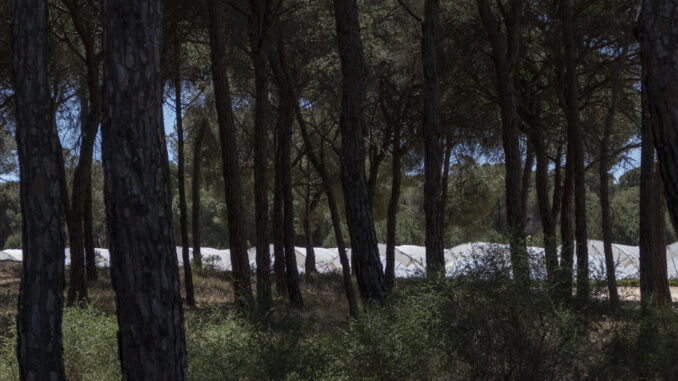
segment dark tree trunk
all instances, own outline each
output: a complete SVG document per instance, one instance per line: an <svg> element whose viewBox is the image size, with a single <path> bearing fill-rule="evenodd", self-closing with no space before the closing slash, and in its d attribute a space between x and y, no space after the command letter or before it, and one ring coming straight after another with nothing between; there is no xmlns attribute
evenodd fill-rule
<svg viewBox="0 0 678 381"><path fill-rule="evenodd" d="M97 278L93 250L89 251L90 258L85 268L85 231L92 227L85 227L88 191L91 186L91 169L94 144L99 125L101 112L101 100L99 78L99 59L97 54L94 27L82 12L83 8L70 0L64 2L71 15L71 19L84 48L85 53L84 58L87 71L87 93L82 95L82 112L86 114L81 130L82 135L79 160L74 173L71 206L68 218L69 236L71 259L71 273L70 286L68 294L68 304L72 304L77 300L87 300L87 290L86 279L93 280Z"/></svg>
<svg viewBox="0 0 678 381"><path fill-rule="evenodd" d="M521 230L526 231L528 220L527 209L529 197L529 188L531 180L532 174L532 170L534 165L535 155L534 149L530 141L528 140L524 167L522 175L521 198L521 209L523 212L521 218Z"/></svg>
<svg viewBox="0 0 678 381"><path fill-rule="evenodd" d="M225 34L226 34L222 4L217 0L208 0L210 48L211 52L211 67L218 119L226 202L228 215L228 224L235 297L236 303L242 311L247 311L253 307L253 299L249 275L250 271L247 253L247 245L241 189L240 168L238 160L238 150L228 78L226 72Z"/></svg>
<svg viewBox="0 0 678 381"><path fill-rule="evenodd" d="M402 182L401 159L404 152L400 144L402 126L398 123L394 126L393 137L392 168L392 177L391 194L388 206L387 213L386 253L385 286L388 291L392 291L395 281L395 254L396 238L397 216L399 205L401 184Z"/></svg>
<svg viewBox="0 0 678 381"><path fill-rule="evenodd" d="M280 103L278 109L278 153L281 171L283 208L283 235L285 259L285 270L288 294L292 306L303 307L303 301L299 284L299 274L297 264L294 244L295 236L293 195L291 173L291 149L292 127L294 123L294 116L296 99L290 94L281 89L280 96Z"/></svg>
<svg viewBox="0 0 678 381"><path fill-rule="evenodd" d="M422 38L421 42L424 83L424 108L423 133L425 149L424 156L424 174L425 178L424 191L426 265L428 274L435 272L444 271L445 265L443 242L443 212L441 196L441 171L443 156L442 139L440 125L440 113L436 50L439 4L438 0L426 0L424 20L422 24Z"/></svg>
<svg viewBox="0 0 678 381"><path fill-rule="evenodd" d="M652 252L653 257L652 262L654 281L654 289L655 301L657 305L670 305L672 301L671 293L668 280L665 231L666 227L665 216L665 207L666 203L663 192L663 186L659 165L655 166L654 182L655 186L652 192L654 208L654 214L652 224L655 230L656 238L654 241L654 246Z"/></svg>
<svg viewBox="0 0 678 381"><path fill-rule="evenodd" d="M84 239L87 274L87 278L90 282L98 279L98 273L96 265L96 258L93 225L92 193L92 179L90 175L88 180L87 189L85 196L84 230Z"/></svg>
<svg viewBox="0 0 678 381"><path fill-rule="evenodd" d="M452 146L452 141L447 136L445 146L445 152L443 164L442 179L441 203L441 207L443 215L442 219L443 221L443 232L448 225L449 220L447 217L448 196L449 186L449 179L450 165Z"/></svg>
<svg viewBox="0 0 678 381"><path fill-rule="evenodd" d="M274 269L276 285L276 289L279 296L284 297L288 294L285 270L284 240L283 223L283 187L282 170L280 160L280 156L277 152L279 149L280 141L276 145L275 170L275 174L274 195L272 217L272 227L274 250Z"/></svg>
<svg viewBox="0 0 678 381"><path fill-rule="evenodd" d="M194 141L193 154L192 192L192 230L193 252L193 258L194 264L198 269L202 268L200 229L200 214L201 210L200 191L201 165L201 157L202 145L208 130L209 126L207 119L201 120L199 129Z"/></svg>
<svg viewBox="0 0 678 381"><path fill-rule="evenodd" d="M306 274L318 273L316 266L315 254L314 247L311 224L312 215L315 208L315 204L317 204L317 197L315 202L311 200L311 181L312 179L311 164L307 162L306 170L307 174L307 179L305 203L305 209L303 221L303 225L306 244L306 253L305 264Z"/></svg>
<svg viewBox="0 0 678 381"><path fill-rule="evenodd" d="M352 260L361 295L364 301L383 302L385 292L382 267L379 254L371 207L368 196L365 174L365 147L363 141L364 121L363 110L365 95L364 65L356 0L334 0L338 44L341 61L343 79L341 121L341 176L344 193L347 221L352 247Z"/></svg>
<svg viewBox="0 0 678 381"><path fill-rule="evenodd" d="M579 113L579 95L575 39L573 22L568 0L562 0L560 4L561 19L563 26L562 35L564 51L563 55L565 71L563 88L568 134L568 144L573 148L568 150L568 166L571 161L574 167L575 225L577 265L577 281L576 296L579 304L584 306L588 301L590 292L589 275L586 215L586 196L584 150Z"/></svg>
<svg viewBox="0 0 678 381"><path fill-rule="evenodd" d="M511 262L515 278L519 282L524 285L529 284L530 278L526 247L525 232L521 228L523 217L521 187L523 169L520 148L520 121L518 117L514 84L515 69L518 60L520 37L519 29L523 5L523 0L515 0L511 2L511 7L502 12L506 33L502 34L501 20L497 19L490 5L488 0L476 0L482 21L489 36L490 44L492 48L495 73L495 85L498 94L502 123L502 141L505 158L506 174L505 179L507 222L507 232L510 238Z"/></svg>
<svg viewBox="0 0 678 381"><path fill-rule="evenodd" d="M186 295L186 301L188 306L195 307L195 301L191 265L189 255L188 222L185 186L185 177L184 138L181 97L181 44L176 29L173 34L174 51L175 57L173 78L175 93L176 127L176 131L178 139L178 176L179 198L180 224L180 230L184 276L184 283Z"/></svg>
<svg viewBox="0 0 678 381"><path fill-rule="evenodd" d="M105 195L110 246L112 283L116 293L116 309L119 326L118 341L123 380L157 379L182 380L186 378L186 356L183 317L176 250L173 240L169 167L162 118L163 89L161 76L162 24L162 3L158 1L123 3L111 0L102 0L104 76L104 106L102 129L102 154L105 178Z"/></svg>
<svg viewBox="0 0 678 381"><path fill-rule="evenodd" d="M660 193L657 188L661 187L660 176L656 171L654 162L655 152L654 138L652 130L651 112L648 107L647 88L644 82L641 94L642 111L641 130L641 168L639 217L640 221L639 231L640 239L639 245L640 253L640 281L641 301L646 305L663 302L662 296L667 295L664 291L664 281L657 282L662 276L666 277L665 271L666 261L666 254L664 230L664 202ZM656 274L655 269L662 270L662 266L664 274ZM646 75L644 67L643 74Z"/></svg>
<svg viewBox="0 0 678 381"><path fill-rule="evenodd" d="M561 216L561 239L562 243L561 250L559 287L561 291L561 300L566 301L572 297L573 281L574 245L574 231L573 227L574 217L573 203L574 183L574 167L572 149L571 145L568 141L567 148L567 159L563 186Z"/></svg>
<svg viewBox="0 0 678 381"><path fill-rule="evenodd" d="M307 156L320 176L326 194L339 255L342 268L342 277L346 295L349 306L349 312L352 317L357 317L358 313L357 303L353 289L350 264L346 251L346 246L341 228L341 223L335 195L329 175L321 160L317 157L313 150L313 146L304 120L298 103L295 111L306 149Z"/></svg>
<svg viewBox="0 0 678 381"><path fill-rule="evenodd" d="M646 88L648 113L661 170L667 205L674 227L678 226L678 82L678 58L675 54L678 43L678 25L675 21L675 16L678 11L678 3L673 0L658 0L654 1L644 0L638 27L643 69L644 69L643 84Z"/></svg>
<svg viewBox="0 0 678 381"><path fill-rule="evenodd" d="M610 105L604 121L604 126L603 137L601 141L600 152L599 174L600 182L600 195L602 226L606 271L609 299L611 303L616 304L620 301L617 289L614 258L612 248L612 236L609 195L609 147L617 101L621 85L620 79L621 61L616 64L612 79L612 84ZM617 60L620 60L626 55L624 54Z"/></svg>
<svg viewBox="0 0 678 381"><path fill-rule="evenodd" d="M20 169L20 196L21 200L23 257L17 321L17 351L20 379L25 380L64 380L62 337L62 322L64 271L64 241L62 200L59 159L62 154L57 143L58 139L49 82L49 51L48 6L45 0L15 0L13 11L13 52L17 147Z"/></svg>
<svg viewBox="0 0 678 381"><path fill-rule="evenodd" d="M257 0L250 0L250 35L251 57L254 69L255 87L254 122L254 192L255 204L256 256L257 302L262 310L268 309L272 303L270 273L270 250L268 196L267 171L268 167L267 150L268 131L270 127L270 114L268 97L269 75L267 51L270 43L270 16L269 1Z"/></svg>
<svg viewBox="0 0 678 381"><path fill-rule="evenodd" d="M549 183L548 171L549 161L544 141L542 130L535 127L531 142L535 152L536 162L536 169L535 178L537 198L544 238L545 260L547 275L550 285L553 286L555 282L555 275L559 266L557 254L556 223L553 213L548 189Z"/></svg>

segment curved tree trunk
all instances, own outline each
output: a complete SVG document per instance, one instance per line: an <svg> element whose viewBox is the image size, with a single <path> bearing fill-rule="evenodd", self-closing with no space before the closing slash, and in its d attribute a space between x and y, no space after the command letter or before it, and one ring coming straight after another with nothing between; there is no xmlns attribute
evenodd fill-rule
<svg viewBox="0 0 678 381"><path fill-rule="evenodd" d="M313 145L308 134L308 131L299 106L297 106L295 111L306 149L306 154L321 178L327 199L340 260L342 267L342 276L345 292L349 306L349 312L352 317L357 317L358 313L357 303L353 287L351 276L351 269L341 226L341 222L335 194L330 181L330 177L326 169L313 150Z"/></svg>
<svg viewBox="0 0 678 381"><path fill-rule="evenodd" d="M373 221L372 210L368 195L365 173L365 147L363 141L364 122L363 109L365 95L364 84L364 66L357 5L356 0L334 0L334 4L338 44L343 76L342 107L340 124L341 128L341 176L344 193L348 228L351 239L352 253L352 260L361 295L364 300L383 303L385 291L382 268Z"/></svg>
<svg viewBox="0 0 678 381"><path fill-rule="evenodd" d="M87 182L87 190L85 196L84 231L84 238L87 280L93 281L98 279L98 273L96 265L96 258L93 225L92 193L92 179L90 175Z"/></svg>
<svg viewBox="0 0 678 381"><path fill-rule="evenodd" d="M193 156L192 191L192 230L193 252L193 258L194 264L198 269L202 268L202 264L200 230L200 212L201 208L200 193L201 163L201 157L202 145L209 126L207 119L203 119L200 123L198 133L194 141Z"/></svg>
<svg viewBox="0 0 678 381"><path fill-rule="evenodd" d="M422 24L422 38L421 42L424 83L424 109L423 132L425 149L424 156L424 173L425 177L424 190L425 233L426 257L426 266L428 275L434 272L444 271L445 265L443 250L443 233L444 227L441 194L441 170L443 158L442 139L440 125L440 115L439 96L436 54L436 41L439 6L438 0L426 0L424 20Z"/></svg>
<svg viewBox="0 0 678 381"><path fill-rule="evenodd" d="M121 3L113 0L102 0L104 75L104 108L102 128L102 155L104 168L107 221L110 243L112 283L116 293L116 309L119 326L118 341L123 380L182 380L186 378L186 351L176 249L173 241L169 166L162 119L163 92L160 56L162 45L162 3L157 0Z"/></svg>
<svg viewBox="0 0 678 381"><path fill-rule="evenodd" d="M236 303L242 311L249 311L253 306L253 299L250 281L250 269L247 254L247 245L241 189L240 168L238 160L238 148L228 78L226 72L226 66L225 37L226 33L222 5L218 0L208 0L210 49L211 53L211 67L217 110L222 160L222 165L228 216L228 224L235 298Z"/></svg>
<svg viewBox="0 0 678 381"><path fill-rule="evenodd" d="M13 11L13 52L17 147L20 170L20 196L21 200L23 257L17 321L17 354L19 365L19 373L22 380L64 380L62 337L62 322L64 271L64 234L63 227L64 215L61 192L59 159L62 154L57 144L58 140L49 83L49 51L48 6L46 0L15 0Z"/></svg>
<svg viewBox="0 0 678 381"><path fill-rule="evenodd" d="M86 114L81 130L81 138L80 154L77 166L74 173L71 205L68 218L69 236L71 259L71 278L68 296L68 304L72 304L77 300L87 300L87 290L86 279L92 280L97 279L96 267L93 249L85 251L86 230L90 230L91 226L85 228L88 192L91 187L91 172L93 151L96 135L99 127L101 111L101 100L99 78L99 62L93 30L94 28L82 13L82 6L77 5L71 0L67 0L63 2L70 12L74 27L83 45L85 53L84 58L87 71L87 93L82 95L82 112ZM87 253L90 257L86 268L85 259Z"/></svg>
<svg viewBox="0 0 678 381"><path fill-rule="evenodd" d="M188 306L195 307L195 301L192 272L189 254L188 223L185 186L184 132L183 127L181 95L181 44L175 28L173 35L174 51L175 57L173 78L175 93L176 129L178 140L178 177L179 199L180 223L180 230L184 276L184 283L186 295L186 301Z"/></svg>
<svg viewBox="0 0 678 381"><path fill-rule="evenodd" d="M654 287L655 303L658 305L671 305L672 300L668 277L665 229L666 229L665 214L665 207L666 203L663 192L663 187L660 169L657 164L654 171L654 182L655 186L652 193L654 207L655 207L654 219L651 224L655 229L656 238L654 242L652 263L654 279Z"/></svg>

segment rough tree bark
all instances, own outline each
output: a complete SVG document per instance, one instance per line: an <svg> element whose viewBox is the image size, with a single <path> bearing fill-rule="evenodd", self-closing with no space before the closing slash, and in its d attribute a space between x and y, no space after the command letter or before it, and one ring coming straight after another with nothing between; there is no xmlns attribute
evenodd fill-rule
<svg viewBox="0 0 678 381"><path fill-rule="evenodd" d="M169 168L162 117L163 88L161 75L162 27L163 4L158 0L122 3L112 0L102 0L104 76L104 107L102 129L102 153L105 181L107 223L110 243L112 283L116 293L116 310L119 324L118 341L123 380L155 379L182 380L186 378L186 353L176 249L173 240Z"/></svg>
<svg viewBox="0 0 678 381"><path fill-rule="evenodd" d="M660 304L665 301L664 297L668 295L670 302L670 291L666 293L665 286L668 290L668 282L666 272L666 254L664 230L664 201L661 193L658 189L661 185L661 178L654 163L655 159L655 148L651 116L648 108L647 87L643 84L641 92L642 115L641 126L641 167L639 216L640 282L641 300L644 305L655 304ZM646 74L645 67L642 74ZM659 274L654 270L660 270Z"/></svg>
<svg viewBox="0 0 678 381"><path fill-rule="evenodd" d="M184 137L181 97L181 43L176 28L173 32L173 41L174 55L173 82L175 93L176 129L177 136L178 166L179 209L180 213L180 230L184 276L184 283L186 295L186 301L188 306L195 307L195 301L192 272L189 254L188 223L185 184L185 176Z"/></svg>
<svg viewBox="0 0 678 381"><path fill-rule="evenodd" d="M229 236L233 274L235 300L240 309L244 311L251 310L253 302L252 292L249 275L250 271L247 253L247 245L241 187L240 167L238 161L238 148L228 79L226 71L227 65L227 59L225 49L225 38L226 34L222 3L218 0L208 0L210 49L211 53L211 66L217 111L223 175L225 188L225 196L227 207Z"/></svg>
<svg viewBox="0 0 678 381"><path fill-rule="evenodd" d="M294 74L290 70L285 52L282 37L278 41L278 48L275 54L271 55L270 60L272 68L279 85L286 88L290 98L295 100L295 105L294 114L298 123L306 149L305 151L308 158L320 177L326 194L337 245L340 262L342 266L342 278L349 307L349 312L352 317L357 317L358 313L357 304L351 278L351 270L341 227L340 217L335 194L332 185L333 183L322 159L322 149L320 159L316 154L314 150L315 145L312 143L305 120L302 115L297 89L293 84L297 82Z"/></svg>
<svg viewBox="0 0 678 381"><path fill-rule="evenodd" d="M307 155L320 177L326 194L339 255L342 268L342 276L345 292L349 306L349 312L351 316L357 317L358 313L357 302L356 300L351 277L351 270L347 253L346 246L341 228L341 222L335 194L329 174L324 164L317 156L313 150L314 145L311 141L300 107L298 105L295 111L306 149Z"/></svg>
<svg viewBox="0 0 678 381"><path fill-rule="evenodd" d="M277 294L282 297L288 295L285 271L284 238L283 225L283 185L282 170L280 160L280 156L277 152L280 143L276 141L275 170L275 179L274 190L273 209L271 218L272 220L272 230L274 250L274 269Z"/></svg>
<svg viewBox="0 0 678 381"><path fill-rule="evenodd" d="M654 144L656 148L660 164L667 205L674 227L678 226L678 56L674 53L678 47L678 24L674 21L678 10L678 2L674 0L644 0L638 27L642 61L644 71L643 84L646 88L647 98L647 108L654 137Z"/></svg>
<svg viewBox="0 0 678 381"><path fill-rule="evenodd" d="M519 29L523 5L523 0L511 0L511 7L502 11L503 23L497 19L488 0L476 0L481 18L489 37L489 41L492 48L495 73L495 85L498 95L502 124L502 142L504 151L506 171L505 181L506 195L507 229L510 237L511 263L516 280L524 285L528 285L530 278L525 237L525 232L521 228L523 217L521 188L523 168L520 147L520 121L517 114L517 108L514 84L515 70L520 52L520 36ZM501 33L504 28L506 33Z"/></svg>
<svg viewBox="0 0 678 381"><path fill-rule="evenodd" d="M334 4L338 45L341 61L343 80L341 118L341 153L340 161L342 185L344 192L347 219L352 249L352 260L361 296L366 301L373 301L383 304L385 291L382 267L379 254L371 207L368 196L365 174L365 147L363 141L364 122L363 109L365 94L364 66L357 5L356 0L334 0Z"/></svg>
<svg viewBox="0 0 678 381"><path fill-rule="evenodd" d="M294 244L295 235L294 222L294 211L291 172L291 160L290 162L291 148L292 129L294 122L295 104L296 100L293 95L281 89L279 98L277 131L278 131L278 151L282 183L281 187L282 191L283 207L283 233L285 264L285 270L288 294L292 306L303 307L303 300L299 284L299 277Z"/></svg>
<svg viewBox="0 0 678 381"><path fill-rule="evenodd" d="M579 112L579 90L576 57L576 51L573 20L568 0L560 0L560 15L562 23L562 40L564 51L563 57L565 69L564 73L563 94L567 123L568 137L568 145L572 146L572 150L568 149L568 165L572 162L574 170L575 218L576 252L577 258L577 280L576 297L579 304L583 305L588 302L590 293L589 274L589 266L586 217L586 195L584 150Z"/></svg>
<svg viewBox="0 0 678 381"><path fill-rule="evenodd" d="M201 119L200 126L194 141L193 154L192 189L192 230L193 252L193 258L194 264L198 269L202 268L201 244L200 231L200 214L201 208L200 189L202 145L209 128L209 123L207 119Z"/></svg>
<svg viewBox="0 0 678 381"><path fill-rule="evenodd" d="M262 310L268 309L272 303L270 273L270 263L268 189L267 173L268 161L267 143L270 124L270 115L268 95L269 80L268 53L271 37L271 26L273 15L272 6L280 1L250 0L249 30L251 59L253 64L255 84L254 121L254 182L256 246L256 256L257 302Z"/></svg>
<svg viewBox="0 0 678 381"><path fill-rule="evenodd" d="M74 173L69 214L68 218L69 238L71 258L71 275L68 296L68 305L72 304L77 300L87 300L87 289L86 280L94 280L98 278L93 248L85 249L86 231L91 230L91 226L84 226L87 220L86 214L88 208L87 201L92 197L87 195L91 188L91 173L93 150L101 116L101 93L99 79L99 56L96 50L95 29L85 13L86 7L72 0L63 1L69 12L77 34L84 47L84 63L86 67L86 93L83 93L81 103L84 107L80 110L86 115L82 118L80 154L77 165Z"/></svg>
<svg viewBox="0 0 678 381"><path fill-rule="evenodd" d="M572 149L571 145L568 141L567 148L567 157L563 187L561 213L561 240L562 244L561 249L560 275L558 280L560 292L560 298L563 302L568 300L572 297L573 283L574 243L574 231L573 227L574 219L573 201L574 185L574 167Z"/></svg>
<svg viewBox="0 0 678 381"><path fill-rule="evenodd" d="M64 233L63 229L64 213L62 209L59 160L62 154L57 143L58 139L50 91L48 70L49 66L48 7L46 0L15 0L13 11L13 52L17 147L20 170L20 196L21 200L23 257L17 321L17 351L20 379L25 380L64 380L62 337L62 322L64 271Z"/></svg>
<svg viewBox="0 0 678 381"><path fill-rule="evenodd" d="M671 305L672 299L668 278L667 260L666 253L666 239L665 235L666 223L665 218L666 206L661 175L661 171L657 163L654 172L654 182L655 186L652 193L654 206L656 207L652 224L655 230L657 236L654 243L652 263L654 279L654 287L655 303L658 305Z"/></svg>
<svg viewBox="0 0 678 381"><path fill-rule="evenodd" d="M607 283L610 303L616 304L620 301L617 289L614 258L612 248L612 236L609 195L609 147L613 124L621 82L620 74L621 70L622 60L625 56L625 49L620 57L619 57L611 79L612 83L610 104L604 121L603 136L600 147L600 157L599 170L601 214Z"/></svg>
<svg viewBox="0 0 678 381"><path fill-rule="evenodd" d="M424 82L424 102L423 135L425 148L424 157L424 196L426 263L427 272L430 276L435 272L444 271L445 265L443 242L443 233L444 227L441 195L441 170L443 158L442 138L440 124L440 113L436 50L436 42L439 7L439 0L426 0L425 5L421 45Z"/></svg>
<svg viewBox="0 0 678 381"><path fill-rule="evenodd" d="M311 191L312 171L310 162L307 162L306 169L307 179L304 210L303 226L306 244L306 253L305 264L306 274L317 274L318 272L316 265L314 246L311 224L313 212L318 202L318 198L311 200Z"/></svg>
<svg viewBox="0 0 678 381"><path fill-rule="evenodd" d="M391 195L389 201L387 212L386 254L385 283L386 289L390 291L393 287L395 282L395 255L396 237L397 215L399 207L400 191L402 180L401 160L405 151L401 146L401 135L402 127L400 123L396 123L393 130L392 159L392 176Z"/></svg>

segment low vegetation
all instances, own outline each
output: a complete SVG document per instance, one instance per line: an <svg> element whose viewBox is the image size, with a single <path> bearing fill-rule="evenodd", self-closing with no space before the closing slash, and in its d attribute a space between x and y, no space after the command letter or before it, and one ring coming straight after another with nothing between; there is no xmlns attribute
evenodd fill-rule
<svg viewBox="0 0 678 381"><path fill-rule="evenodd" d="M307 298L306 308L300 311L290 308L284 298L277 298L273 309L263 316L241 316L233 306L228 278L212 271L196 274L197 308L185 310L188 363L188 378L192 380L301 380L320 379L343 380L486 379L672 379L678 376L678 315L673 308L651 309L642 314L639 302L625 302L615 308L600 298L583 310L555 303L544 283L536 282L528 292L509 281L509 269L495 266L496 260L484 260L483 267L463 277L428 279L424 278L400 279L385 307L366 306L358 319L349 319L340 276L336 275L317 275L302 278L302 288ZM117 351L115 309L108 277L104 276L93 289L93 299L90 304L66 308L63 322L64 358L67 378L71 380L120 380L120 368ZM16 282L7 282L0 298L2 316L0 320L0 380L18 379L14 318L17 293Z"/></svg>

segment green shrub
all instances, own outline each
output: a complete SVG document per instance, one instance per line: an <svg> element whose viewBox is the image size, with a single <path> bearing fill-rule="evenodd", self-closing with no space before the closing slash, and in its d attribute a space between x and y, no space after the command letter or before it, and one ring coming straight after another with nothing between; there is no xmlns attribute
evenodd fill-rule
<svg viewBox="0 0 678 381"><path fill-rule="evenodd" d="M102 312L92 305L84 305L83 306L65 308L63 322L63 338L64 360L66 376L69 380L90 380L94 381L115 380L121 379L120 366L117 349L117 321L115 316Z"/></svg>

